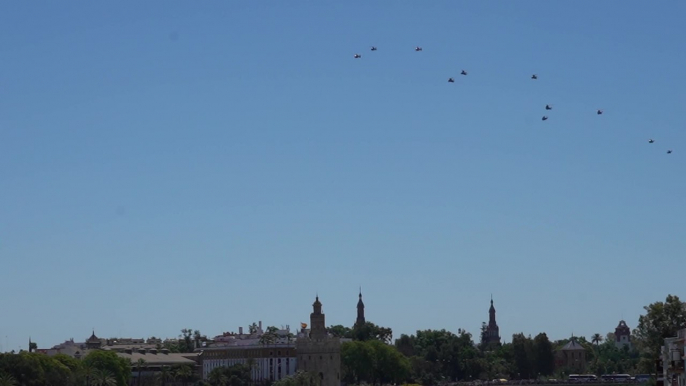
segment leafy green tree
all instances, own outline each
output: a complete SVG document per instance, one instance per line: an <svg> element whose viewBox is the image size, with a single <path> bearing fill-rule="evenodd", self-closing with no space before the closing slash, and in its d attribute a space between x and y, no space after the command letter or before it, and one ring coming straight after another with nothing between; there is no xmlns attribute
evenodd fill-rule
<svg viewBox="0 0 686 386"><path fill-rule="evenodd" d="M393 346L388 345L378 340L370 340L368 341L356 341L343 343L341 349L341 360L345 379L355 383L365 382L375 384L401 383L408 379L411 369L409 360L404 356Z"/></svg>
<svg viewBox="0 0 686 386"><path fill-rule="evenodd" d="M213 369L208 376L209 383L213 386L226 386L228 383L229 378L228 377L221 367L220 367Z"/></svg>
<svg viewBox="0 0 686 386"><path fill-rule="evenodd" d="M272 386L320 386L321 380L318 375L312 372L307 372L299 371L294 374L273 383Z"/></svg>
<svg viewBox="0 0 686 386"><path fill-rule="evenodd" d="M641 353L643 357L641 365L642 370L652 372L652 361L659 356L660 348L664 343L665 338L676 336L678 330L686 326L686 304L680 300L678 296L672 295L667 295L665 302L656 302L644 307L646 314L639 317L639 322L637 327L633 332L635 342L637 342Z"/></svg>
<svg viewBox="0 0 686 386"><path fill-rule="evenodd" d="M335 325L328 328L328 332L335 337L340 338L352 338L352 332L351 328L343 326L344 325Z"/></svg>
<svg viewBox="0 0 686 386"><path fill-rule="evenodd" d="M117 385L122 386L128 385L128 383L131 373L131 365L129 360L120 357L113 351L98 350L90 352L86 357L82 359L84 366L92 368L96 370L101 370L108 371L115 380Z"/></svg>
<svg viewBox="0 0 686 386"><path fill-rule="evenodd" d="M17 354L0 354L0 371L12 375L18 383L23 386L43 386L47 381L42 359L47 358L44 354L31 353L25 352L21 352Z"/></svg>
<svg viewBox="0 0 686 386"><path fill-rule="evenodd" d="M597 333L595 333L591 338L591 342L596 345L596 348L603 340L603 338L601 334Z"/></svg>
<svg viewBox="0 0 686 386"><path fill-rule="evenodd" d="M554 373L555 367L554 349L552 344L545 333L540 333L534 338L532 346L533 364L533 368L537 375L550 375Z"/></svg>
<svg viewBox="0 0 686 386"><path fill-rule="evenodd" d="M513 334L512 343L514 358L514 363L517 374L517 378L522 379L531 379L533 374L533 343L530 337L526 337L522 332L518 334Z"/></svg>
<svg viewBox="0 0 686 386"><path fill-rule="evenodd" d="M218 367L211 371L209 375L210 384L214 386L248 386L251 384L250 367L244 364L238 364L228 367Z"/></svg>
<svg viewBox="0 0 686 386"><path fill-rule="evenodd" d="M343 379L348 383L359 384L364 381L368 381L373 378L373 371L374 353L372 347L364 342L360 341L354 341L350 342L346 342L341 345L341 364L343 375Z"/></svg>
<svg viewBox="0 0 686 386"><path fill-rule="evenodd" d="M459 328L457 335L447 330L418 330L414 336L401 335L400 339L396 340L396 346L400 352L410 357L412 371L411 380L427 385L432 384L445 380L462 380L477 379L482 373L487 372L487 364L472 340L471 334Z"/></svg>
<svg viewBox="0 0 686 386"><path fill-rule="evenodd" d="M357 325L352 328L351 335L352 339L357 340L363 341L374 340L378 340L388 344L392 343L392 329L375 325L375 323L367 322L362 325Z"/></svg>
<svg viewBox="0 0 686 386"><path fill-rule="evenodd" d="M278 328L273 326L269 326L266 331L262 334L259 340L260 345L261 344L273 344L277 341L278 337L277 330L278 332Z"/></svg>

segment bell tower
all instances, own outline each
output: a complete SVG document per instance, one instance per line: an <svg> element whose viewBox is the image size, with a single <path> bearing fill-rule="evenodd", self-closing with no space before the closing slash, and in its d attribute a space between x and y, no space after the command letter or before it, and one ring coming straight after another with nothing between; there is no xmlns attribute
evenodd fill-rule
<svg viewBox="0 0 686 386"><path fill-rule="evenodd" d="M310 326L311 324L310 338L314 340L322 340L327 337L327 333L325 325L325 316L322 312L322 305L317 295L315 302L313 304L313 311L310 316Z"/></svg>
<svg viewBox="0 0 686 386"><path fill-rule="evenodd" d="M491 299L489 313L489 322L487 327L486 336L486 343L491 344L500 344L499 327L496 321L496 311L494 307L493 298L491 294Z"/></svg>
<svg viewBox="0 0 686 386"><path fill-rule="evenodd" d="M359 294L359 299L357 305L357 317L355 325L357 326L361 326L365 324L366 323L364 311L365 306L362 299L361 288Z"/></svg>

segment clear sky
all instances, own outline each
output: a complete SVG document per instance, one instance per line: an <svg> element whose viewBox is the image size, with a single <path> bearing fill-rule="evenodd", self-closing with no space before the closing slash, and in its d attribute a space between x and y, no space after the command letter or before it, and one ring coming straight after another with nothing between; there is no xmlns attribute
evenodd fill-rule
<svg viewBox="0 0 686 386"><path fill-rule="evenodd" d="M94 327L98 336L173 337L187 326L212 336L260 320L268 326L307 322L315 294L319 292L329 324L353 324L358 287L362 285L369 321L394 328L395 336L426 328L467 329L477 337L492 292L504 341L517 332L547 332L552 339L611 332L623 316L633 329L644 305L683 292L686 238L686 27L686 1L601 1L200 1L136 1L0 2L0 344L4 350L26 347L29 335L44 348L72 337L83 341Z"/></svg>

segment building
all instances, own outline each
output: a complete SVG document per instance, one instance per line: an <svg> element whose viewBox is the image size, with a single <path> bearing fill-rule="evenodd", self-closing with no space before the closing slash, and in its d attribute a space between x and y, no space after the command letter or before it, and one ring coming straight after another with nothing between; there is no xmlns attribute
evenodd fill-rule
<svg viewBox="0 0 686 386"><path fill-rule="evenodd" d="M364 311L365 307L362 299L361 288L359 294L359 299L357 305L357 316L355 324L355 326L362 326L366 324L366 321Z"/></svg>
<svg viewBox="0 0 686 386"><path fill-rule="evenodd" d="M491 345L495 344L498 345L502 342L499 333L499 328L496 321L496 311L493 303L493 299L491 296L491 303L489 311L489 322L486 330L483 337L483 340L486 345Z"/></svg>
<svg viewBox="0 0 686 386"><path fill-rule="evenodd" d="M321 386L340 386L341 367L340 352L340 339L329 336L325 326L325 316L322 312L322 305L317 296L313 306L313 311L310 316L310 331L308 335L304 336L299 336L296 342L297 358L297 368L299 371L312 372L318 374L321 381Z"/></svg>
<svg viewBox="0 0 686 386"><path fill-rule="evenodd" d="M624 320L621 320L615 330L615 344L618 349L620 349L627 345L631 349L631 331Z"/></svg>
<svg viewBox="0 0 686 386"><path fill-rule="evenodd" d="M199 361L201 365L203 379L207 380L211 371L219 367L227 367L239 364L249 365L251 369L251 379L257 384L265 384L277 381L296 372L296 350L294 337L288 326L269 334L274 334L266 339L265 334L262 330L262 323L260 322L258 327L253 329L247 334L243 334L243 328L239 327L239 333L225 333L214 338L212 343L195 351L199 353Z"/></svg>
<svg viewBox="0 0 686 386"><path fill-rule="evenodd" d="M686 335L686 328L678 331L677 336L665 339L661 350L662 374L664 382L664 386L686 386L686 353L685 349Z"/></svg>
<svg viewBox="0 0 686 386"><path fill-rule="evenodd" d="M568 370L572 373L580 374L585 372L586 368L586 350L581 344L577 342L576 338L573 335L570 341L556 352L556 366L559 368L563 368Z"/></svg>
<svg viewBox="0 0 686 386"><path fill-rule="evenodd" d="M139 385L138 377L142 380L151 379L165 367L184 365L191 367L194 373L200 375L200 367L198 364L198 353L172 353L167 349L159 349L147 347L137 347L121 345L106 347L103 350L116 352L118 357L126 359L130 362L132 371L130 385Z"/></svg>

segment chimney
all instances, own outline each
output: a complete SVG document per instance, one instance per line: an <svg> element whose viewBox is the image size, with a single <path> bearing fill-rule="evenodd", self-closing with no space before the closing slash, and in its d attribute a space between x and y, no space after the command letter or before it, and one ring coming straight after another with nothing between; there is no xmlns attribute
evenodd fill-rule
<svg viewBox="0 0 686 386"><path fill-rule="evenodd" d="M169 354L169 350L167 349L162 349L161 352L162 354L167 355Z"/></svg>
<svg viewBox="0 0 686 386"><path fill-rule="evenodd" d="M239 334L242 335L243 333L243 327L239 327Z"/></svg>
<svg viewBox="0 0 686 386"><path fill-rule="evenodd" d="M157 354L157 349L150 349L150 353L153 354L157 355L155 354Z"/></svg>
<svg viewBox="0 0 686 386"><path fill-rule="evenodd" d="M142 348L140 349L138 349L138 353L141 354L145 355L146 354L146 350Z"/></svg>
<svg viewBox="0 0 686 386"><path fill-rule="evenodd" d="M123 351L127 354L132 354L132 349L128 348Z"/></svg>

